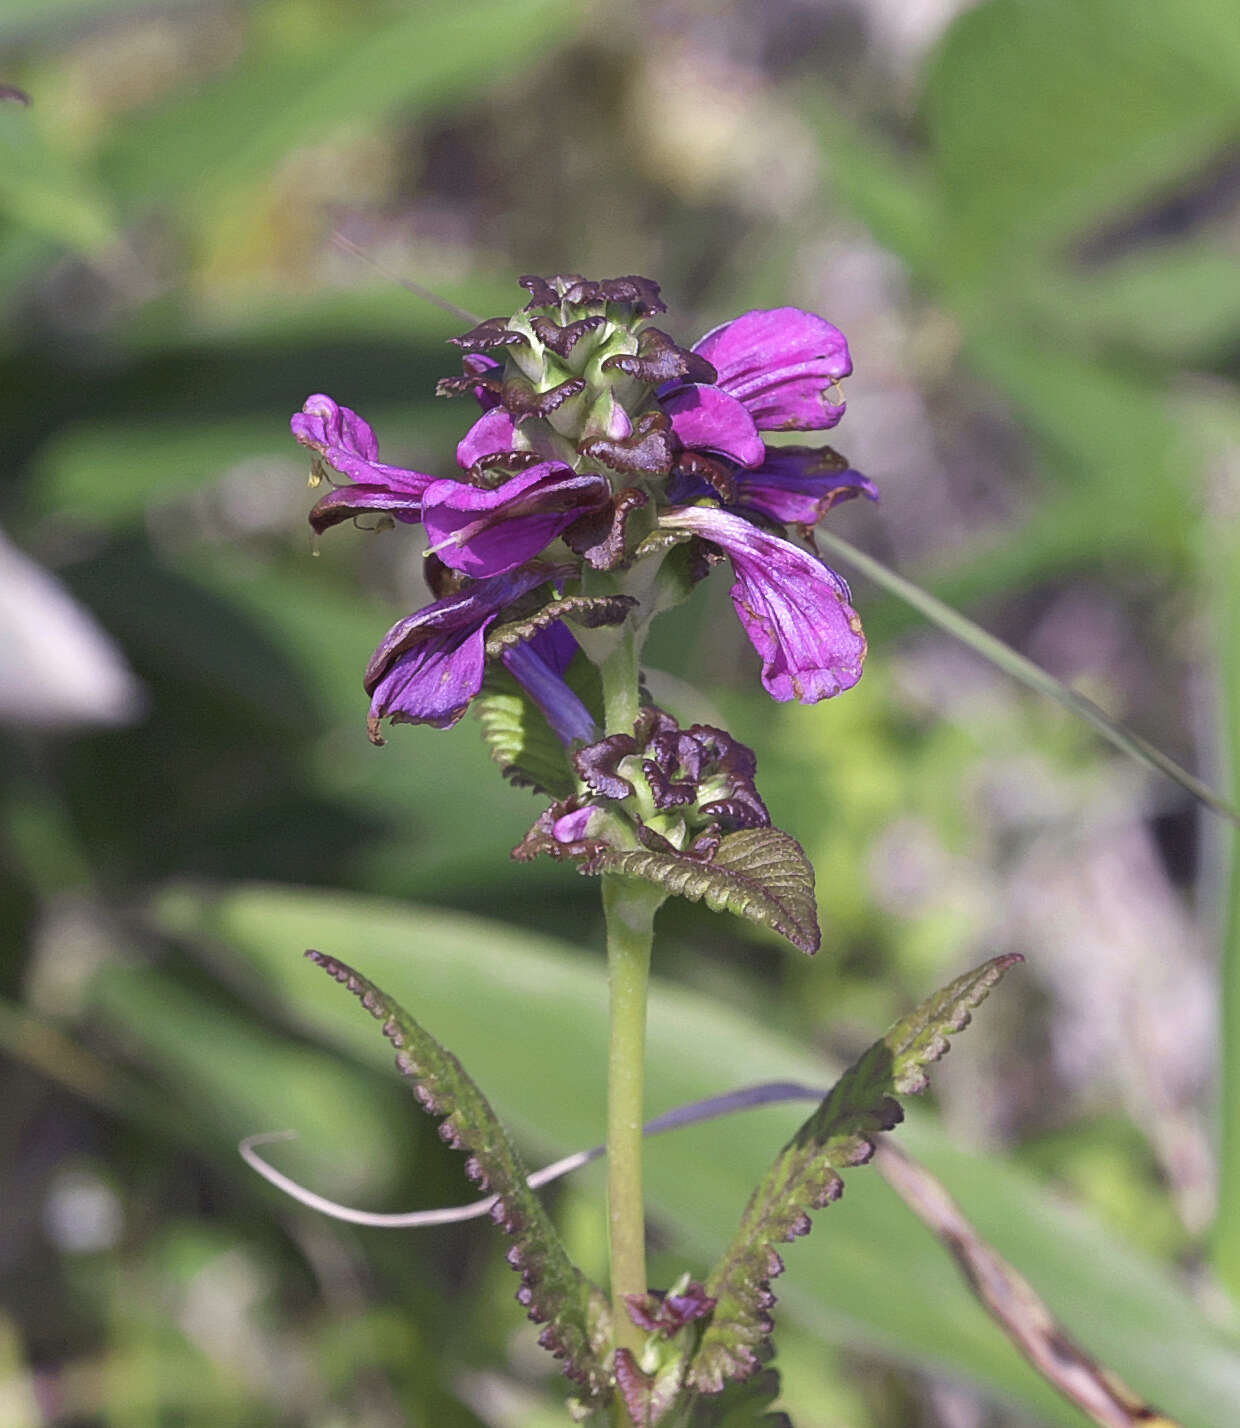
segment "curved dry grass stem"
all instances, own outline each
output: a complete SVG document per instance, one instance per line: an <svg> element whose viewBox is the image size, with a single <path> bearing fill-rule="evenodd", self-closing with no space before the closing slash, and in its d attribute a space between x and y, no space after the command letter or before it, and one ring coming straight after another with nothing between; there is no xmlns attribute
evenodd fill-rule
<svg viewBox="0 0 1240 1428"><path fill-rule="evenodd" d="M495 1195L457 1206L393 1213L374 1212L346 1206L318 1194L278 1170L259 1154L257 1147L297 1139L295 1130L256 1133L240 1141L238 1149L243 1159L256 1173L303 1205L338 1220L370 1227L395 1229L424 1228L486 1217L495 1201ZM643 1135L650 1136L767 1104L822 1099L825 1091L794 1082L767 1082L692 1102L656 1117L643 1125ZM529 1187L535 1190L602 1157L606 1148L600 1144L558 1159L527 1176Z"/></svg>

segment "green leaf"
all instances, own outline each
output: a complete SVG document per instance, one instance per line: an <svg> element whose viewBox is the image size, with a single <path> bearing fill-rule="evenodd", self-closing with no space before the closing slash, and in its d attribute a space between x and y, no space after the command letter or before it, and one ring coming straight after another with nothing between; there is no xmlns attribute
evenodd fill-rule
<svg viewBox="0 0 1240 1428"><path fill-rule="evenodd" d="M143 1097L136 1109L153 1113L160 1132L184 1129L188 1148L198 1155L213 1147L231 1163L238 1140L259 1128L296 1128L300 1138L287 1149L285 1162L292 1174L308 1180L329 1196L351 1199L389 1194L398 1172L399 1095L389 1102L371 1076L287 1035L278 1040L227 1006L181 983L160 967L115 961L101 969L92 987L91 1023L98 1031L120 1033L134 1053L141 1075L134 1078Z"/></svg>
<svg viewBox="0 0 1240 1428"><path fill-rule="evenodd" d="M606 1300L570 1262L559 1236L527 1182L527 1172L516 1149L487 1100L459 1062L397 1004L349 966L313 949L305 954L357 996L369 1013L383 1023L383 1033L397 1050L396 1067L413 1082L415 1097L429 1114L441 1118L440 1135L454 1148L468 1153L466 1172L482 1191L498 1195L491 1217L515 1241L508 1262L521 1273L522 1286L517 1296L535 1322L547 1324L538 1342L566 1361L565 1372L597 1399L609 1394L608 1375L598 1356L608 1335Z"/></svg>
<svg viewBox="0 0 1240 1428"><path fill-rule="evenodd" d="M1094 225L1100 217L1203 164L1235 129L1238 101L1234 77L1240 34L1228 7L1213 0L1183 0L1172 26L1157 7L1134 5L1125 0L991 0L962 15L950 28L928 75L926 108L953 257L963 268L1002 262L1022 253L1041 253Z"/></svg>
<svg viewBox="0 0 1240 1428"><path fill-rule="evenodd" d="M1218 1175L1217 1210L1210 1237L1213 1269L1230 1292L1240 1303L1240 835L1234 829L1218 850L1218 866L1226 872L1217 896L1223 912L1218 932L1221 949L1219 1035ZM1210 621L1216 654L1219 707L1217 716L1222 763L1233 797L1240 798L1240 521L1234 508L1225 514L1221 510L1202 541L1207 562ZM1190 414L1208 468L1227 469L1222 463L1234 461L1240 446L1240 418L1233 388L1224 387L1194 401Z"/></svg>
<svg viewBox="0 0 1240 1428"><path fill-rule="evenodd" d="M289 151L321 142L336 130L379 120L400 109L413 114L479 92L571 36L577 13L562 0L473 0L459 7L423 3L397 8L389 24L376 24L363 8L357 15L338 10L335 23L282 35L276 28L258 34L243 60L215 82L176 99L129 125L103 154L104 170L118 189L143 200L183 193L202 206L218 203L224 186L262 179Z"/></svg>
<svg viewBox="0 0 1240 1428"><path fill-rule="evenodd" d="M0 212L17 224L85 253L97 253L118 236L115 220L105 195L75 169L70 160L54 150L40 133L34 111L12 104L0 104Z"/></svg>
<svg viewBox="0 0 1240 1428"><path fill-rule="evenodd" d="M924 1067L942 1057L948 1049L947 1034L967 1026L971 1013L1019 956L1011 954L993 960L953 981L896 1024L843 1075L818 1108L782 1150L749 1201L733 1244L706 1282L706 1292L719 1301L688 1373L688 1382L706 1393L719 1393L727 1379L745 1379L757 1371L767 1353L773 1325L768 1313L775 1301L769 1282L785 1269L775 1245L809 1233L811 1212L837 1200L844 1189L839 1169L864 1164L874 1155L874 1136L899 1124L904 1113L892 1093L918 1094L929 1084Z"/></svg>
<svg viewBox="0 0 1240 1428"><path fill-rule="evenodd" d="M497 663L489 667L481 695L474 701L473 712L482 725L483 738L493 760L498 764L505 778L518 787L529 787L556 799L565 799L578 790L578 778L566 748L524 688L506 668ZM581 656L573 659L563 678L601 725L602 696L597 667Z"/></svg>
<svg viewBox="0 0 1240 1428"><path fill-rule="evenodd" d="M773 929L804 953L813 954L820 946L821 936L817 921L813 869L799 843L791 836L775 828L750 828L725 835L709 863L676 853L649 850L605 851L591 871L616 873L650 882L690 901L701 901L714 911L727 911Z"/></svg>
<svg viewBox="0 0 1240 1428"><path fill-rule="evenodd" d="M768 1411L779 1396L780 1386L778 1373L771 1367L743 1382L730 1384L721 1394L707 1397L696 1396L684 1422L685 1428L794 1428L786 1413Z"/></svg>
<svg viewBox="0 0 1240 1428"><path fill-rule="evenodd" d="M481 725L484 742L504 777L517 786L528 787L557 799L568 798L576 789L576 779L565 748L551 729L542 713L506 669L497 668L488 672L482 693L474 702L473 711Z"/></svg>

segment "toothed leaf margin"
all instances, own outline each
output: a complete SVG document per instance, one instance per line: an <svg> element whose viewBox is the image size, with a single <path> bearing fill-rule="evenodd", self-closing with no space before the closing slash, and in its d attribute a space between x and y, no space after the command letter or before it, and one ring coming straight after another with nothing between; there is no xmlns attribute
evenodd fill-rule
<svg viewBox="0 0 1240 1428"><path fill-rule="evenodd" d="M810 1213L837 1200L844 1189L839 1169L865 1164L874 1153L874 1135L894 1128L904 1115L893 1093L918 1094L929 1084L925 1067L946 1054L949 1035L966 1027L971 1013L1012 965L1023 960L1017 953L995 958L952 982L892 1027L850 1067L780 1153L751 1198L731 1247L706 1282L705 1292L719 1301L686 1377L689 1384L707 1394L720 1393L728 1379L744 1379L757 1372L769 1354L773 1324L769 1312L776 1301L769 1283L785 1269L776 1246L810 1232Z"/></svg>
<svg viewBox="0 0 1240 1428"><path fill-rule="evenodd" d="M709 860L655 850L606 850L588 871L616 873L650 882L676 895L704 903L714 911L726 911L771 928L808 955L818 950L821 938L817 917L813 868L796 839L776 828L761 827L738 830L722 837Z"/></svg>
<svg viewBox="0 0 1240 1428"><path fill-rule="evenodd" d="M610 1397L609 1375L599 1360L609 1334L606 1298L574 1267L542 1206L526 1182L526 1170L498 1117L456 1057L445 1049L403 1009L350 966L312 948L305 955L351 991L377 1020L396 1051L396 1068L413 1083L413 1095L428 1113L442 1120L438 1131L447 1144L467 1154L464 1170L481 1191L497 1195L490 1218L514 1240L506 1259L522 1275L517 1297L533 1322L546 1324L538 1341L555 1356L565 1360L565 1373L599 1403Z"/></svg>

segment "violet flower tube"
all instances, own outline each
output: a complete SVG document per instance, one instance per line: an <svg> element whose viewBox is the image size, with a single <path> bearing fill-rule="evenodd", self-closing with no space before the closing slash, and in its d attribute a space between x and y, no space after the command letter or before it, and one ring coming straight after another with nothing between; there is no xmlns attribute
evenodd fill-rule
<svg viewBox="0 0 1240 1428"><path fill-rule="evenodd" d="M504 664L538 706L559 739L567 746L576 742L590 744L599 736L595 720L585 705L564 680L563 673L578 650L577 642L561 621L537 634L529 641L506 651L501 657Z"/></svg>

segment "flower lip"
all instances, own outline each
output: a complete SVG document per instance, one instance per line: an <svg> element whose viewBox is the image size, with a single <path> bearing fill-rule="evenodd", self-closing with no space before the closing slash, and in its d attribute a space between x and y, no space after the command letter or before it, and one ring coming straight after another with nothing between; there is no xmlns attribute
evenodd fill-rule
<svg viewBox="0 0 1240 1428"><path fill-rule="evenodd" d="M484 412L474 423L458 445L456 453L457 464L465 471L485 463L485 458L507 454L526 446L530 452L548 461L556 459L559 454L552 435L539 424L529 424L520 429L511 414L504 407L496 406Z"/></svg>
<svg viewBox="0 0 1240 1428"><path fill-rule="evenodd" d="M762 464L766 450L753 417L741 402L717 386L702 384L690 384L678 387L660 399L661 408L670 417L674 434L686 449L721 453L745 468Z"/></svg>
<svg viewBox="0 0 1240 1428"><path fill-rule="evenodd" d="M762 661L762 682L775 700L814 703L855 685L861 676L867 645L845 581L815 558L784 539L756 527L739 515L708 506L670 508L660 515L660 525L669 530L686 531L718 546L730 559L736 579L730 593L737 615Z"/></svg>
<svg viewBox="0 0 1240 1428"><path fill-rule="evenodd" d="M653 280L635 275L599 280L588 280L576 274L559 274L548 277L526 275L519 278L518 284L532 294L526 310L558 305L579 306L595 303L631 304L638 315L647 316L665 312L666 306L659 297L660 287Z"/></svg>
<svg viewBox="0 0 1240 1428"><path fill-rule="evenodd" d="M714 367L699 354L682 348L667 334L660 329L648 325L638 334L638 349L635 354L618 353L605 358L601 365L604 371L617 370L637 380L652 385L670 382L687 382L713 384L717 376Z"/></svg>
<svg viewBox="0 0 1240 1428"><path fill-rule="evenodd" d="M464 334L448 339L452 344L472 353L486 353L499 349L520 345L529 346L529 339L525 334L509 327L507 318L494 317L483 321Z"/></svg>
<svg viewBox="0 0 1240 1428"><path fill-rule="evenodd" d="M839 502L862 495L877 502L879 492L873 481L849 466L848 461L830 448L786 446L767 448L765 461L755 469L734 471L729 478L729 489L722 490L717 482L713 483L728 508L744 513L752 512L781 524L811 527ZM672 495L678 503L712 495L709 472L690 471L686 474L700 479L678 482Z"/></svg>

